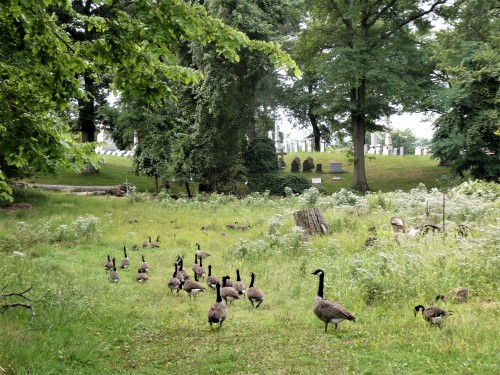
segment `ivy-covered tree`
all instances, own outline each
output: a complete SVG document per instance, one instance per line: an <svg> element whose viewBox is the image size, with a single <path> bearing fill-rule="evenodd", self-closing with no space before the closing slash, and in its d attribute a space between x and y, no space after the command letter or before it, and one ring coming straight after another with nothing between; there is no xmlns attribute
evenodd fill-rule
<svg viewBox="0 0 500 375"><path fill-rule="evenodd" d="M432 143L433 156L446 161L453 171L462 177L468 171L475 178L498 182L500 178L500 137L498 133L500 118L498 105L500 96L500 81L499 76L500 60L498 35L500 35L499 8L494 3L472 0L467 1L457 1L448 16L454 28L438 33L434 47L435 58L445 80L446 87L442 106L436 109L443 113L435 122L435 131Z"/></svg>

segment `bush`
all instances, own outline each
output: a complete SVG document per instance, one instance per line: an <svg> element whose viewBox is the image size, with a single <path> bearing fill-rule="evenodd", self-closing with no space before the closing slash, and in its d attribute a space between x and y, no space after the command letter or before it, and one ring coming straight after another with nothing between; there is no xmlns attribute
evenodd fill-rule
<svg viewBox="0 0 500 375"><path fill-rule="evenodd" d="M274 142L270 138L260 136L251 141L244 155L244 162L251 180L253 176L270 173L277 172L279 169L278 159Z"/></svg>
<svg viewBox="0 0 500 375"><path fill-rule="evenodd" d="M249 187L252 192L263 192L267 190L273 195L285 195L285 188L290 194L290 191L294 193L302 193L303 191L312 187L312 183L305 177L298 175L283 175L275 173L268 173L260 175L255 175L249 182Z"/></svg>

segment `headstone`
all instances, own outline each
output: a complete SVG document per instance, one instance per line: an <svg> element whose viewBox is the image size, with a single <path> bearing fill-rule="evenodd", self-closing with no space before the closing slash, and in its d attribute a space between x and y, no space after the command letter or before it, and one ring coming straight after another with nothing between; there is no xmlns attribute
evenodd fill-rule
<svg viewBox="0 0 500 375"><path fill-rule="evenodd" d="M364 144L364 153L365 155L369 153L369 146L368 144Z"/></svg>
<svg viewBox="0 0 500 375"><path fill-rule="evenodd" d="M417 146L415 149L415 155L422 155L422 151L420 146Z"/></svg>
<svg viewBox="0 0 500 375"><path fill-rule="evenodd" d="M330 173L341 173L343 172L342 167L342 163L340 162L330 162Z"/></svg>
<svg viewBox="0 0 500 375"><path fill-rule="evenodd" d="M400 156L404 156L404 148L402 145L400 148L399 154Z"/></svg>
<svg viewBox="0 0 500 375"><path fill-rule="evenodd" d="M320 178L312 178L311 181L312 179L312 184L320 184L322 183L322 179Z"/></svg>
<svg viewBox="0 0 500 375"><path fill-rule="evenodd" d="M303 163L303 171L304 173L308 172L312 172L313 165L311 165L311 158L307 158Z"/></svg>
<svg viewBox="0 0 500 375"><path fill-rule="evenodd" d="M320 152L325 152L325 144L326 143L322 142L320 144Z"/></svg>
<svg viewBox="0 0 500 375"><path fill-rule="evenodd" d="M322 169L322 164L316 164L316 171L317 173L321 173L323 172Z"/></svg>
<svg viewBox="0 0 500 375"><path fill-rule="evenodd" d="M291 172L297 173L300 172L300 158L296 157L295 157L291 164Z"/></svg>

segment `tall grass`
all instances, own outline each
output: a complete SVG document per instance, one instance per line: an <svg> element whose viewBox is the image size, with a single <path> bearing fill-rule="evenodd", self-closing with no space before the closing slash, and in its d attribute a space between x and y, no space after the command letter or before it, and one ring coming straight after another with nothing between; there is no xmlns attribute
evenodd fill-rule
<svg viewBox="0 0 500 375"><path fill-rule="evenodd" d="M301 195L278 199L256 194L240 200L222 195L174 200L165 195L151 201L108 197L87 197L31 191L19 191L16 200L35 204L30 211L0 211L0 278L4 293L34 287L28 294L38 314L30 321L29 312L19 308L0 314L0 373L62 374L117 373L337 374L382 373L386 374L499 373L500 359L497 348L500 337L499 305L500 259L498 253L500 234L500 190L497 184L469 183L447 190L445 215L448 226L445 234L430 234L422 238L400 237L397 243L389 223L392 216L402 216L409 226L442 217L442 191L419 186L408 192L376 193L361 197L344 190L324 197L311 190ZM238 267L248 288L250 271L256 273L256 284L265 294L265 302L255 311L247 300L233 302L222 330L208 328L207 312L216 294L207 291L191 301L185 292L171 294L166 285L177 255L182 255L189 271L197 242L212 255L203 262L219 277L228 274L233 278ZM312 310L318 279L310 273L320 267L326 272L325 297L338 301L358 318L356 323L346 322L326 333ZM472 289L469 303L459 305L441 304L454 312L442 330L430 327L412 308L417 304L432 305L435 296L460 285ZM291 213L309 206L320 208L331 231L330 235L308 238L296 227ZM122 246L128 245L132 270L120 270L120 282L116 285L109 282L103 267L108 254L122 260ZM147 284L138 284L134 279L143 253L151 267ZM160 235L161 249L131 250L132 245ZM364 248L370 225L376 225L379 237L374 246ZM472 226L471 236L464 238L454 232L456 224L464 222ZM251 224L249 230L227 229L227 223ZM10 296L2 301L12 302L20 300Z"/></svg>

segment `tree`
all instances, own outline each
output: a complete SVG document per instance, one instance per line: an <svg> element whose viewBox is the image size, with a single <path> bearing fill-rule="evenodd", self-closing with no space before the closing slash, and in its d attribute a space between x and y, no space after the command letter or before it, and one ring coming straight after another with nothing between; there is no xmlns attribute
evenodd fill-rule
<svg viewBox="0 0 500 375"><path fill-rule="evenodd" d="M302 53L315 58L324 81L323 92L328 93L329 102L322 103L329 113L336 114L333 120L349 131L353 143L354 159L354 175L353 188L359 191L365 191L369 189L365 171L364 152L364 140L367 127L373 127L377 120L405 109L411 109L420 106L431 84L431 69L424 49L420 48L424 40L419 37L430 30L430 21L424 20L426 16L441 9L447 0L419 1L373 0L369 1L335 0L328 2L312 0L306 1L308 12L305 21L307 25L300 34L299 43L303 44Z"/></svg>
<svg viewBox="0 0 500 375"><path fill-rule="evenodd" d="M11 0L0 7L2 46L0 54L0 117L2 121L0 128L0 181L33 171L53 171L59 165L71 165L78 169L91 161L92 145L82 145L70 136L67 116L63 112L72 107L72 99L86 97L79 76L107 73L113 78L112 86L114 90L140 95L148 102L159 103L173 97L172 82L179 82L186 85L199 82L204 77L201 72L191 67L178 65L172 47L185 40L195 41L203 45L211 44L215 53L222 58L237 61L242 49L260 51L269 57L274 66L298 71L293 61L276 43L265 41L252 41L244 34L207 15L205 7L188 4L180 0L171 0L127 2L128 8L114 7L115 1L106 0L101 3L110 5L110 13L88 16L79 13L65 0L28 0L20 2ZM53 7L62 7L72 14L73 19L85 25L95 33L95 38L81 42L71 39L56 14L52 11ZM4 187L3 196L10 194Z"/></svg>
<svg viewBox="0 0 500 375"><path fill-rule="evenodd" d="M391 135L392 143L395 147L404 147L405 154L415 154L415 149L418 144L419 140L412 131L412 130L407 128L403 130L396 129L391 131Z"/></svg>
<svg viewBox="0 0 500 375"><path fill-rule="evenodd" d="M195 88L196 127L193 139L191 156L196 178L200 183L200 190L208 192L224 190L235 182L244 180L245 176L242 154L247 146L247 138L253 138L259 134L257 124L266 126L272 113L269 109L272 105L269 84L277 74L263 53L259 51L251 50L242 51L238 63L221 59L211 46L202 47L198 45L192 45L192 61L205 75L205 79L201 85ZM247 34L255 40L268 42L280 38L279 26L286 23L286 15L291 4L290 0L283 0L272 2L264 2L252 0L212 1L206 3L208 13Z"/></svg>
<svg viewBox="0 0 500 375"><path fill-rule="evenodd" d="M473 177L490 181L498 181L500 177L500 136L498 132L500 121L498 106L500 94L499 74L500 60L498 38L500 31L498 8L494 3L472 0L467 1L458 1L448 16L454 28L438 33L434 47L435 58L445 80L444 103L442 114L435 122L436 131L432 140L433 157L445 160L454 172L460 176L469 171Z"/></svg>

